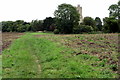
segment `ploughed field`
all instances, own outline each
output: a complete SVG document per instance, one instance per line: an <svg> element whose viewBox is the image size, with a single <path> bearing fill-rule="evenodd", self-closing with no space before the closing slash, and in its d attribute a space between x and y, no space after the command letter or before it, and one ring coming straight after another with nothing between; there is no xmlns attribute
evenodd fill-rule
<svg viewBox="0 0 120 80"><path fill-rule="evenodd" d="M17 33L9 32L5 32L3 33L2 34L2 45L3 43L2 47L3 51L5 48L9 48L8 47L11 43L13 41L18 38L22 35L24 34L22 33Z"/></svg>
<svg viewBox="0 0 120 80"><path fill-rule="evenodd" d="M57 35L49 33L41 33L35 32L37 33L24 33L24 36L23 33L3 33L3 58L2 56L3 64L3 78L117 78L118 76L118 35L117 33L113 34L114 33L108 34L77 34Z"/></svg>

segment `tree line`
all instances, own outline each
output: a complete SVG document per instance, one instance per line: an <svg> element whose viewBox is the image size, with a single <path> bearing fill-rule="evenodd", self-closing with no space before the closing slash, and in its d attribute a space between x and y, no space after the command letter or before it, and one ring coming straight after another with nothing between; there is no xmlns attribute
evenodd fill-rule
<svg viewBox="0 0 120 80"><path fill-rule="evenodd" d="M23 20L9 21L2 21L2 31L5 32L22 32L33 31L33 32L46 30L49 31L53 31L54 29L54 22L55 24L54 18L50 17L45 18L47 19L41 20L33 20L30 22L26 22Z"/></svg>
<svg viewBox="0 0 120 80"><path fill-rule="evenodd" d="M56 11L55 9L54 16L56 17L51 18L53 17L46 17L46 19L42 20L33 20L30 22L25 22L24 20L8 21L2 21L2 31L5 32L20 32L35 31L33 32L40 31L52 31L56 34L63 34L76 33L74 34L84 33L101 31L102 32L111 33L120 32L120 24L119 26L120 20L120 1L116 4L114 4L110 6L108 10L109 10L110 14L109 12L109 17L105 17L103 20L103 24L100 18L98 17L97 16L94 20L92 17L84 17L83 21L82 22L82 23L79 22L80 18L79 14L80 15L77 10L75 6L74 8L71 4L64 4L58 5L58 9Z"/></svg>

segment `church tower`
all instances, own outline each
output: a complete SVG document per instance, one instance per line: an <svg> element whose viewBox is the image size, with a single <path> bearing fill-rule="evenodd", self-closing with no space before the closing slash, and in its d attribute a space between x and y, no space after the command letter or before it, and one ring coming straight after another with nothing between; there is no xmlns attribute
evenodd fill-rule
<svg viewBox="0 0 120 80"><path fill-rule="evenodd" d="M81 8L79 4L76 8L80 15L80 24L83 20L82 11L82 6Z"/></svg>

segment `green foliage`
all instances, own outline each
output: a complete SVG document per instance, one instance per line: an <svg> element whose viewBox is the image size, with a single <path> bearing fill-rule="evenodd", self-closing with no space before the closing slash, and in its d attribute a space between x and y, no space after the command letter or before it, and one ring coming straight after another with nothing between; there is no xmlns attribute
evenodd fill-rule
<svg viewBox="0 0 120 80"><path fill-rule="evenodd" d="M102 29L102 22L100 18L98 17L95 18L95 23L98 30L99 31L103 30Z"/></svg>
<svg viewBox="0 0 120 80"><path fill-rule="evenodd" d="M54 34L59 34L59 30L57 29L55 29L54 32Z"/></svg>
<svg viewBox="0 0 120 80"><path fill-rule="evenodd" d="M40 20L32 20L32 22L31 23L27 22L25 22L22 20L17 20L15 21L3 21L2 24L2 31L5 32L23 32L32 31L36 31L43 30L42 21Z"/></svg>
<svg viewBox="0 0 120 80"><path fill-rule="evenodd" d="M103 19L104 23L103 30L105 32L120 32L120 23L119 25L120 21L120 2L119 0L117 4L112 4L111 7L110 5L108 10L110 11L109 14L109 18L107 18L107 17Z"/></svg>
<svg viewBox="0 0 120 80"><path fill-rule="evenodd" d="M46 38L42 37L38 38L31 36L34 34L34 35L39 34L44 34L46 33L32 33L30 34L28 33L22 37L21 38L14 41L10 48L3 51L3 60L2 58L3 64L3 78L113 78L117 75L113 73L112 72L106 65L106 60L101 61L97 58L99 57L92 56L88 54L73 55L73 51L71 48L67 48L64 46L57 43L59 42L53 42L46 39L47 37ZM48 36L48 39L51 37L53 39L59 40L61 38L59 37L55 37ZM84 38L86 36L80 36L80 38ZM96 66L92 66L92 64L96 64ZM40 65L41 67L41 69L37 66ZM111 68L114 67L116 66L111 66ZM98 62L100 61L101 63ZM104 64L104 68L103 66ZM36 62L37 61L39 62Z"/></svg>
<svg viewBox="0 0 120 80"><path fill-rule="evenodd" d="M49 17L45 17L47 18L43 20L43 26L44 30L50 31L54 31L55 25L55 18Z"/></svg>
<svg viewBox="0 0 120 80"><path fill-rule="evenodd" d="M94 29L90 26L86 25L79 25L78 27L74 28L74 33L78 33L77 34L86 32L86 33L94 31L92 30Z"/></svg>
<svg viewBox="0 0 120 80"><path fill-rule="evenodd" d="M104 21L103 30L105 32L119 32L120 30L119 26L118 25L118 20L113 17L107 18L107 17L102 20Z"/></svg>
<svg viewBox="0 0 120 80"><path fill-rule="evenodd" d="M31 26L30 23L25 22L22 20L17 20L15 21L3 21L2 24L2 31L5 32L21 32L30 31Z"/></svg>
<svg viewBox="0 0 120 80"><path fill-rule="evenodd" d="M84 25L92 26L95 31L97 30L97 28L95 24L95 20L93 18L89 17L84 17L83 22Z"/></svg>
<svg viewBox="0 0 120 80"><path fill-rule="evenodd" d="M58 45L55 43L43 38L37 38L33 37L29 34L28 34L19 39L18 39L11 45L10 49L4 51L3 58L3 78L41 78L112 78L114 75L115 74L111 74L110 70L104 70L104 72L101 70L99 69L103 68L101 66L102 65L105 63L100 63L100 66L99 66L95 67L94 67L90 64L95 63L98 61L98 58L87 54L83 54L76 56L72 56L71 51L69 48L63 47L59 47L62 45ZM39 70L38 65L41 65L41 69L39 73ZM37 57L38 63L36 63L36 59L35 56ZM64 54L62 51L64 51L65 50ZM20 44L22 45L19 45Z"/></svg>
<svg viewBox="0 0 120 80"><path fill-rule="evenodd" d="M118 5L116 4L114 4L110 6L108 10L110 11L109 16L110 17L115 16L113 17L118 18L118 15L120 15L118 11L119 9L118 10Z"/></svg>
<svg viewBox="0 0 120 80"><path fill-rule="evenodd" d="M120 1L118 1L118 18L120 21ZM118 23L119 23L119 22L118 21ZM120 26L120 25L119 24L119 26Z"/></svg>
<svg viewBox="0 0 120 80"><path fill-rule="evenodd" d="M33 55L35 54L31 51L35 51L32 48L32 40L34 41L34 37L33 39L28 39L28 38L32 38L31 37L27 35L27 36L22 37L21 39L17 39L11 46L10 49L7 49L3 51L4 54L2 60L3 58L3 74L2 72L3 76L1 77L6 78L36 78L39 74L37 68L37 63L35 63L35 57Z"/></svg>
<svg viewBox="0 0 120 80"><path fill-rule="evenodd" d="M8 22L3 21L2 24L2 31L5 32L9 32L14 30L14 26L13 25L12 27L13 23L12 21L6 21Z"/></svg>
<svg viewBox="0 0 120 80"><path fill-rule="evenodd" d="M32 20L31 25L30 23L31 27L31 31L42 31L43 30L42 21L40 20Z"/></svg>
<svg viewBox="0 0 120 80"><path fill-rule="evenodd" d="M59 29L60 33L72 33L73 32L73 28L76 26L78 26L79 22L79 14L75 7L71 6L73 5L67 4L62 4L58 6L58 10L55 11L54 14L56 21L57 29Z"/></svg>
<svg viewBox="0 0 120 80"><path fill-rule="evenodd" d="M57 32L64 34L75 33L88 32L95 31L93 32L101 31L109 33L110 32L120 32L120 2L119 0L117 4L111 4L113 5L109 6L109 9L107 10L111 11L109 13L109 18L104 18L103 21L103 25L102 27L102 22L99 17L96 17L95 20L91 17L84 17L82 25L79 26L80 15L76 9L75 7L74 7L70 4L64 4L58 5L58 9L56 10L55 10L54 14L55 18L49 17L45 17L47 18L42 21L43 20L32 20L32 22L26 22L22 20L10 21L2 21L2 31L5 32L20 32L35 31L33 32L38 31L44 31L42 30L50 31L54 31L54 33L59 33ZM84 26L85 25L87 26ZM57 30L54 30L55 29Z"/></svg>

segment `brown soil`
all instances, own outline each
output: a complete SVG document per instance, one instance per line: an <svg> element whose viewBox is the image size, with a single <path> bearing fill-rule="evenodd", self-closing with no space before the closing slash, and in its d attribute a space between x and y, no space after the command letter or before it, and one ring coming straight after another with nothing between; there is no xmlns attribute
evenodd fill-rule
<svg viewBox="0 0 120 80"><path fill-rule="evenodd" d="M2 50L3 50L9 47L12 42L16 39L17 39L22 35L25 33L21 33L9 32L3 32L2 35Z"/></svg>
<svg viewBox="0 0 120 80"><path fill-rule="evenodd" d="M74 35L76 34L70 35L34 35L37 37L45 37L45 38L55 42L57 42L61 43L61 44L71 48L74 50L74 55L86 54L90 54L91 55L96 56L101 60L106 59L108 60L107 64L113 64L118 65L118 61L117 57L118 53L118 34L114 33L116 34L110 33L112 34L82 34ZM118 70L118 66L117 68L115 67L116 68L112 70L116 72Z"/></svg>

